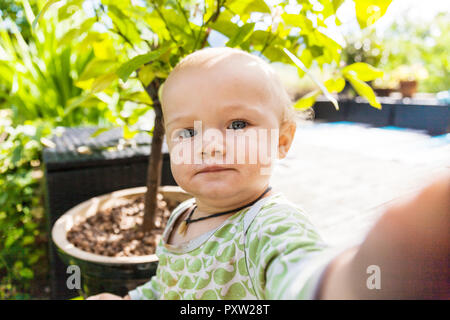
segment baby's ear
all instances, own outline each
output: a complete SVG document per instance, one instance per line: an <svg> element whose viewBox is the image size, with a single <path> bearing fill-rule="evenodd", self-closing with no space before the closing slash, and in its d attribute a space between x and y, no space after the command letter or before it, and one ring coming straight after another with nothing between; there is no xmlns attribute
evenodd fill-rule
<svg viewBox="0 0 450 320"><path fill-rule="evenodd" d="M293 121L285 121L281 124L280 129L279 135L278 154L278 158L281 159L285 158L292 144L292 142L294 138L296 130L296 123Z"/></svg>

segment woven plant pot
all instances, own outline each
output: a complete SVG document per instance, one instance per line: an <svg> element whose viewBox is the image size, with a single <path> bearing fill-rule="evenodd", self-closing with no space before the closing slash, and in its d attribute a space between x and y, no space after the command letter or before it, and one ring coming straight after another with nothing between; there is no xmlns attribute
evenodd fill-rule
<svg viewBox="0 0 450 320"><path fill-rule="evenodd" d="M146 282L155 274L158 264L158 259L155 254L142 256L120 257L112 257L95 254L79 249L67 240L67 232L75 225L108 206L114 198L133 198L143 195L146 191L146 187L137 187L114 192L101 196L92 198L87 201L81 203L68 211L57 220L52 229L52 239L58 250L58 254L62 260L67 266L72 265L78 266L81 272L82 294L85 296L90 296L103 292L107 292L123 296L129 291ZM174 206L192 197L178 186L162 186L159 190L166 202L170 203Z"/></svg>

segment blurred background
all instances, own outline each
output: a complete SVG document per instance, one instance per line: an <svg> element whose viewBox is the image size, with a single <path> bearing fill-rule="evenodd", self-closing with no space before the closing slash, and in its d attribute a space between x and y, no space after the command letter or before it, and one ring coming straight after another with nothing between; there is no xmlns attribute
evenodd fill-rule
<svg viewBox="0 0 450 320"><path fill-rule="evenodd" d="M310 52L300 58L308 68L308 74L279 56L274 46L264 54L280 75L299 112L296 140L287 158L278 163L272 184L287 194L288 198L306 210L327 241L336 245L347 245L359 242L386 207L413 194L436 177L449 173L450 163L449 111L450 97L450 2L443 0L402 0L384 1L386 13L374 23L363 26L354 0L331 1L338 4L330 19L323 17L324 44L301 42ZM74 153L92 168L106 163L93 158L89 146L112 128L121 128L121 135L101 141L102 151L133 150L146 142L131 142L139 133L152 131L154 115L150 99L142 87L156 77L165 78L169 69L148 70L124 75L118 64L124 66L132 55L126 53L132 46L139 55L147 51L144 46L133 45L134 37L153 45L156 37L150 32L134 33L134 29L125 23L121 11L110 4L108 13L113 12L118 20L108 19L100 0L61 2L52 7L47 5L58 1L18 0L0 0L0 299L48 299L53 297L50 273L54 267L49 256L51 223L55 218L49 210L56 201L75 199L77 190L58 197L49 182L57 175L69 190L73 179L63 174L81 166L75 163ZM281 2L286 13L297 14L297 1L273 1L265 1L270 10L264 19L258 11L247 15L255 20L254 30L266 30L274 26L275 9ZM210 33L205 46L231 46L225 27L217 25ZM368 64L358 79L341 77L339 72L356 63ZM313 13L320 17L324 1L299 1L304 7L309 5ZM146 1L124 1L133 4L128 11L138 16ZM188 16L194 26L198 21L198 2L186 1L195 14ZM163 28L155 18L145 16L146 22L157 29ZM136 156L136 150L121 154L123 163ZM184 19L168 10L164 13L174 21ZM325 84L329 92L320 91L315 81ZM330 101L330 95L339 102L339 112ZM301 118L305 111L315 118L306 121ZM244 30L245 25L232 17L231 21ZM263 12L260 2L254 0L253 7ZM87 136L85 131L69 131L73 128L89 128ZM248 39L258 41L257 31ZM293 32L284 38L300 37ZM44 9L49 11L41 17L38 13ZM247 47L242 36L240 47ZM64 162L68 153L74 156ZM84 192L83 197L95 196ZM179 2L167 1L175 6ZM369 73L377 76L363 77Z"/></svg>
<svg viewBox="0 0 450 320"><path fill-rule="evenodd" d="M337 16L343 25L334 26L328 30L330 36L340 44L344 46L342 64L350 64L356 62L366 62L384 71L384 76L373 81L372 85L379 95L390 95L397 96L401 91L401 82L413 82L413 92L418 97L424 97L433 98L437 96L448 102L449 76L449 49L450 5L447 1L439 0L424 1L416 0L393 0L385 15L378 20L375 24L362 30L358 26L354 11L354 1L345 1L337 12ZM308 78L300 79L296 74L296 69L280 65L279 68L290 91L302 95L312 90L314 86ZM318 77L327 78L327 73L316 70Z"/></svg>

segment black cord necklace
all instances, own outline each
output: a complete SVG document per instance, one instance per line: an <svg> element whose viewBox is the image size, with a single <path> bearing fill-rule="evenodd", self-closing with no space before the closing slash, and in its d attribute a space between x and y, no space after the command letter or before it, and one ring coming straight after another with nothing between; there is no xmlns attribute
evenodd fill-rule
<svg viewBox="0 0 450 320"><path fill-rule="evenodd" d="M253 201L238 208L230 210L223 212L216 213L205 217L201 217L196 219L191 219L192 216L194 212L197 207L197 205L196 204L186 219L182 221L178 229L178 233L183 235L183 237L186 233L188 224L199 221L211 218L220 216L234 212L237 212L247 207L251 206L262 198L265 194L269 192L272 188L271 186L268 186L264 192L256 199Z"/></svg>

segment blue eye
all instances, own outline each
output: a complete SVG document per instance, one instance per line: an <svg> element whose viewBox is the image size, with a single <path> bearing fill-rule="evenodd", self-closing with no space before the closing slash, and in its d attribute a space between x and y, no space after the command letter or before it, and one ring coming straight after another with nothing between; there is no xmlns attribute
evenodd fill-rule
<svg viewBox="0 0 450 320"><path fill-rule="evenodd" d="M197 132L194 129L190 128L188 129L183 129L178 131L177 137L180 138L184 139L193 137Z"/></svg>
<svg viewBox="0 0 450 320"><path fill-rule="evenodd" d="M235 130L244 129L248 124L249 123L243 120L234 120L227 129L231 129Z"/></svg>

